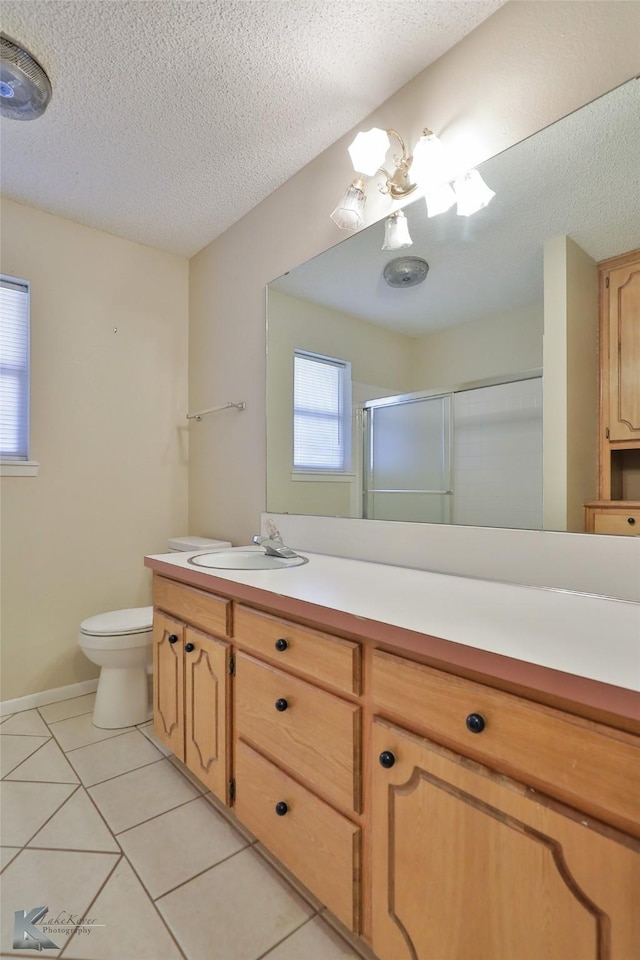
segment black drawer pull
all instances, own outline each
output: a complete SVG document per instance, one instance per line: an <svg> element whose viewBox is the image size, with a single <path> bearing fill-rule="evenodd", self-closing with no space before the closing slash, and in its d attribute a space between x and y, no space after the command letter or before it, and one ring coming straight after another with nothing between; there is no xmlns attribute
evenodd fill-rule
<svg viewBox="0 0 640 960"><path fill-rule="evenodd" d="M172 635L169 635L168 640L170 644L174 644L179 641L178 640L178 635L174 634L170 634Z"/></svg>
<svg viewBox="0 0 640 960"><path fill-rule="evenodd" d="M395 758L394 754L390 751L383 751L379 756L379 761L382 766L387 769L392 767L395 763Z"/></svg>
<svg viewBox="0 0 640 960"><path fill-rule="evenodd" d="M275 647L279 652L283 652L288 648L288 644L287 640L283 638L280 638L275 641Z"/></svg>
<svg viewBox="0 0 640 960"><path fill-rule="evenodd" d="M278 698L275 703L275 707L278 712L282 712L286 711L289 705L287 700L284 698Z"/></svg>
<svg viewBox="0 0 640 960"><path fill-rule="evenodd" d="M475 734L481 733L485 728L486 722L483 716L478 713L470 713L466 719L466 725L469 731Z"/></svg>
<svg viewBox="0 0 640 960"><path fill-rule="evenodd" d="M636 521L637 520L633 517L629 517L627 520L628 524L633 525L635 525Z"/></svg>
<svg viewBox="0 0 640 960"><path fill-rule="evenodd" d="M188 653L192 652L195 648L194 644L190 642L189 642L185 644L185 651Z"/></svg>
<svg viewBox="0 0 640 960"><path fill-rule="evenodd" d="M287 814L289 808L286 802L282 801L275 804L275 811L278 816L283 816Z"/></svg>

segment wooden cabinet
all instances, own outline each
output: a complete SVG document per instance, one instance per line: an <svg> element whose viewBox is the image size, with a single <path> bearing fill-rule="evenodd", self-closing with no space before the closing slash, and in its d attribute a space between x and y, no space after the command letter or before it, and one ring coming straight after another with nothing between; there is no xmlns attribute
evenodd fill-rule
<svg viewBox="0 0 640 960"><path fill-rule="evenodd" d="M235 696L236 752L236 814L333 913L354 932L360 932L361 912L360 880L362 864L360 813L362 805L362 703L353 695L360 692L361 645L238 606L235 613L235 639L240 649L236 657ZM318 682L352 696L352 700L319 686Z"/></svg>
<svg viewBox="0 0 640 960"><path fill-rule="evenodd" d="M377 758L374 766L372 807L373 877L373 949L382 960L563 960L630 960L640 954L640 913L636 907L640 890L640 858L636 843L597 822L589 820L506 777L423 738L378 719L374 722L373 751Z"/></svg>
<svg viewBox="0 0 640 960"><path fill-rule="evenodd" d="M640 536L640 501L595 501L586 505L586 532L614 535L633 536Z"/></svg>
<svg viewBox="0 0 640 960"><path fill-rule="evenodd" d="M359 827L240 740L236 749L236 780L238 785L235 812L239 818L346 926L353 930L359 930L360 901L361 831Z"/></svg>
<svg viewBox="0 0 640 960"><path fill-rule="evenodd" d="M230 674L229 669L231 644L204 633L157 610L154 614L153 651L154 673L154 733L200 780L211 792L224 802L228 800L230 776Z"/></svg>
<svg viewBox="0 0 640 960"><path fill-rule="evenodd" d="M240 653L236 662L236 726L238 736L250 743L347 812L360 812L360 770L361 710L359 706L319 689L304 681Z"/></svg>
<svg viewBox="0 0 640 960"><path fill-rule="evenodd" d="M625 535L637 535L639 531L627 522L630 515L636 521L640 494L640 249L600 264L600 332L599 491L598 500L586 504L586 532ZM615 500L615 509L605 509Z"/></svg>
<svg viewBox="0 0 640 960"><path fill-rule="evenodd" d="M218 798L234 806L237 817L343 923L367 942L380 960L634 960L640 950L640 744L632 719L625 730L490 685L498 679L460 676L455 666L423 664L419 653L340 636L274 615L231 598L226 598L156 575L154 590L154 731Z"/></svg>

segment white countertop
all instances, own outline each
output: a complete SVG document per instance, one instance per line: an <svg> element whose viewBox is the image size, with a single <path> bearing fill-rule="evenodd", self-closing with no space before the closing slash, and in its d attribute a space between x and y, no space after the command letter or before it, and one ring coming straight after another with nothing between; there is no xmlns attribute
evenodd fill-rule
<svg viewBox="0 0 640 960"><path fill-rule="evenodd" d="M149 557L180 568L239 584L448 640L456 643L640 692L640 604L567 591L522 586L426 572L397 566L306 553L308 564L285 569L246 571L201 568L187 562L195 553L171 553Z"/></svg>

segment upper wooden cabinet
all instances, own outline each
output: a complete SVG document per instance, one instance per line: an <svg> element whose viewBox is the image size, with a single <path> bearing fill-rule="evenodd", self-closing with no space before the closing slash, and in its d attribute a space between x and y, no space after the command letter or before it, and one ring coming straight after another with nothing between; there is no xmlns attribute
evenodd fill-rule
<svg viewBox="0 0 640 960"><path fill-rule="evenodd" d="M602 425L607 441L640 441L640 249L629 254L601 264L602 300L602 387Z"/></svg>

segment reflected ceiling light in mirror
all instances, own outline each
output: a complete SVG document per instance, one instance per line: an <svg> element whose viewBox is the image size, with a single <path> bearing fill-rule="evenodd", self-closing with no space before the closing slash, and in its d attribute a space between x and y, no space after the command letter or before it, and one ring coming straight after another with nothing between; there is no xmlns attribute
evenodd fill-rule
<svg viewBox="0 0 640 960"><path fill-rule="evenodd" d="M381 250L395 250L412 246L413 242L410 235L406 217L402 211L397 211L389 216L385 222L385 236Z"/></svg>
<svg viewBox="0 0 640 960"><path fill-rule="evenodd" d="M495 194L486 184L476 170L472 170L453 182L453 188L457 202L457 214L463 216L469 216L488 205Z"/></svg>
<svg viewBox="0 0 640 960"><path fill-rule="evenodd" d="M494 193L485 185L477 171L473 170L461 177L456 177L453 161L439 138L426 127L416 146L413 156L409 155L403 138L394 129L384 130L375 127L366 132L359 132L348 149L357 176L330 217L340 228L354 230L364 226L365 178L382 172L386 182L379 186L379 191L395 200L404 199L419 186L425 197L428 217L443 213L457 202L459 215L468 216L487 205ZM383 165L391 143L391 135L398 140L403 154L392 157L395 170L391 174ZM398 247L383 247L383 249L395 249Z"/></svg>

